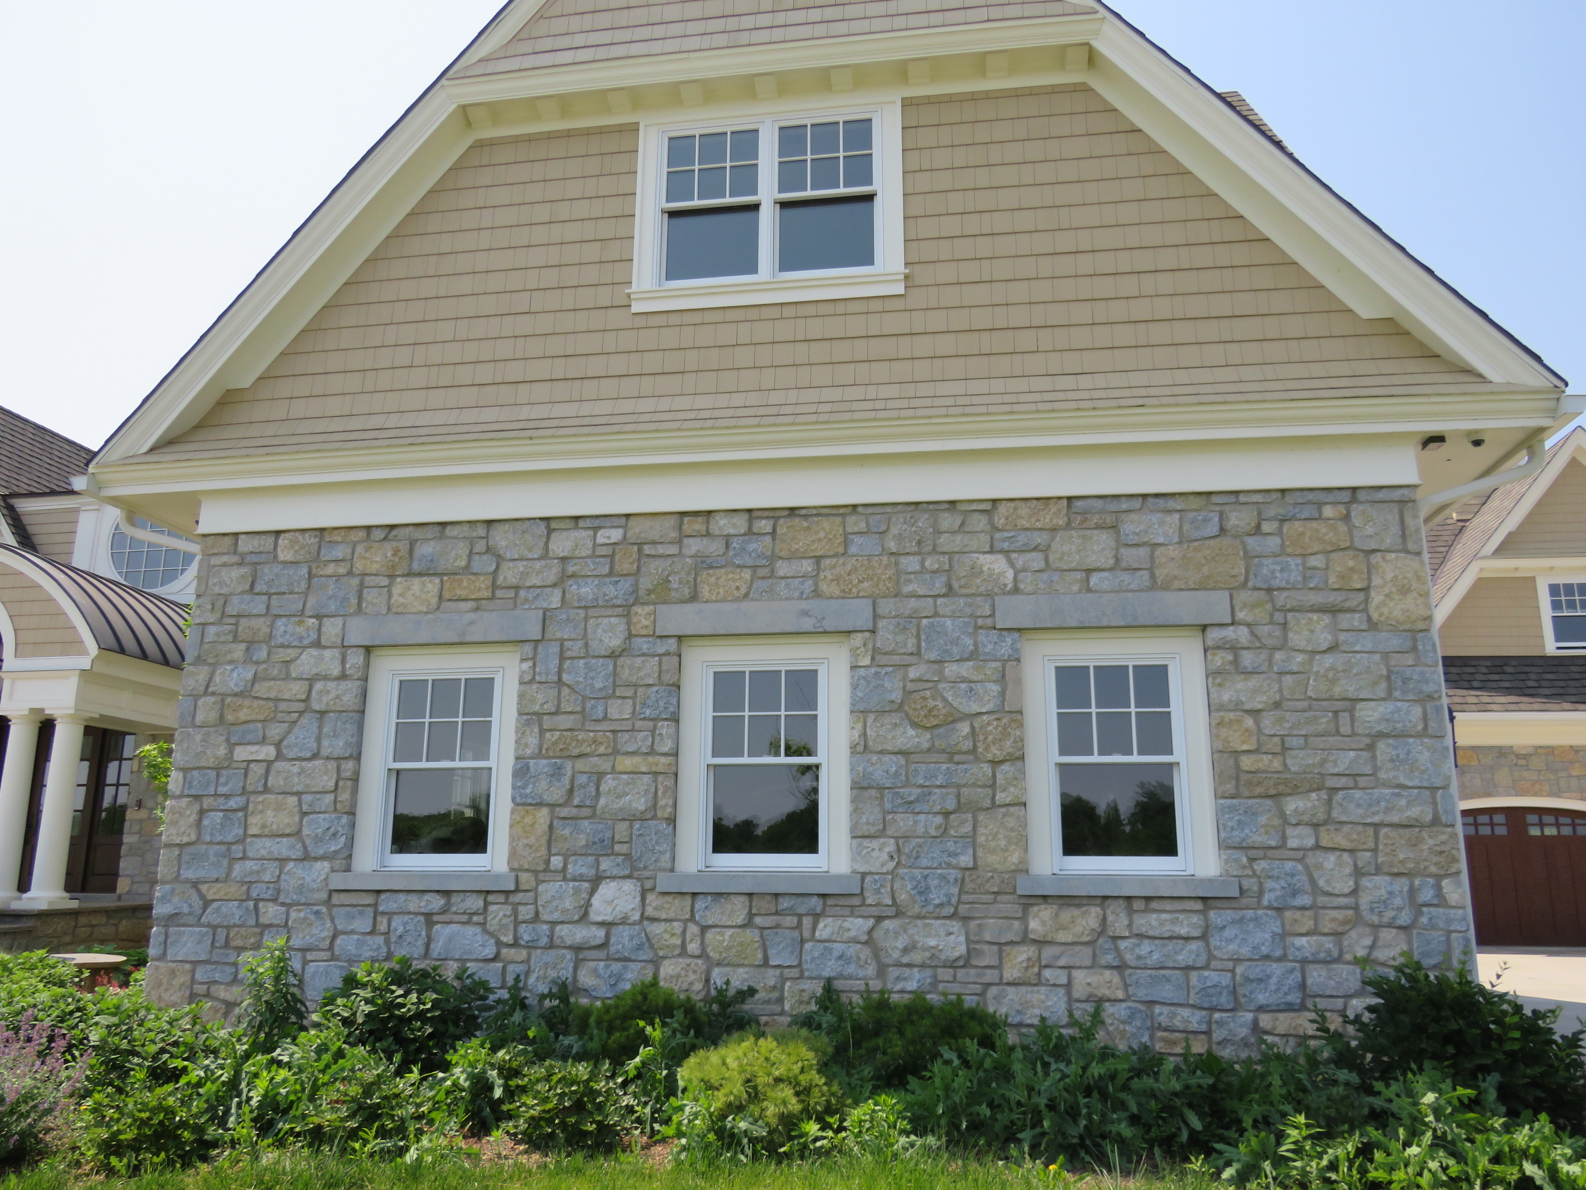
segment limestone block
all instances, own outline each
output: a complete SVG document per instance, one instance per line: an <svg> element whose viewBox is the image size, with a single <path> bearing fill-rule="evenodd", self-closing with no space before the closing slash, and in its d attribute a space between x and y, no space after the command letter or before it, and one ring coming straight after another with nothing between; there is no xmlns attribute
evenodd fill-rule
<svg viewBox="0 0 1586 1190"><path fill-rule="evenodd" d="M430 957L439 960L483 960L496 958L498 942L479 926L456 923L445 923L434 926L431 936Z"/></svg>
<svg viewBox="0 0 1586 1190"><path fill-rule="evenodd" d="M981 870L996 872L1027 870L1028 858L1026 835L1025 806L1017 805L981 811L976 816L976 852Z"/></svg>
<svg viewBox="0 0 1586 1190"><path fill-rule="evenodd" d="M1040 498L1036 499L1019 499L998 501L994 507L993 523L996 528L1002 530L1045 530L1063 528L1067 523L1067 501L1061 498Z"/></svg>
<svg viewBox="0 0 1586 1190"><path fill-rule="evenodd" d="M754 966L763 962L764 954L760 931L746 928L706 929L704 939L706 952L714 963L719 965L740 966Z"/></svg>
<svg viewBox="0 0 1586 1190"><path fill-rule="evenodd" d="M703 960L688 958L670 958L661 961L659 979L662 984L690 997L702 1000L707 994L708 966Z"/></svg>
<svg viewBox="0 0 1586 1190"><path fill-rule="evenodd" d="M1094 529L1065 529L1054 533L1047 557L1049 565L1056 570L1084 570L1107 569L1115 565L1117 554L1117 543L1115 535L1111 531ZM1217 584L1224 587L1235 584Z"/></svg>
<svg viewBox="0 0 1586 1190"><path fill-rule="evenodd" d="M1005 984L1031 984L1040 982L1041 965L1040 960L1040 948L1033 946L1013 946L1004 948L1002 958L1002 979Z"/></svg>
<svg viewBox="0 0 1586 1190"><path fill-rule="evenodd" d="M1388 696L1389 689L1386 665L1380 656L1369 654L1330 654L1317 657L1313 662L1307 692L1309 697L1315 699L1381 699Z"/></svg>
<svg viewBox="0 0 1586 1190"><path fill-rule="evenodd" d="M846 540L842 520L837 517L788 517L778 520L775 535L777 556L784 558L797 558L841 555L845 552Z"/></svg>
<svg viewBox="0 0 1586 1190"><path fill-rule="evenodd" d="M1303 1007L1302 973L1299 964L1281 963L1243 963L1236 966L1235 977L1239 1007L1253 1011L1292 1010Z"/></svg>
<svg viewBox="0 0 1586 1190"><path fill-rule="evenodd" d="M1067 1021L1068 1005L1067 991L1063 988L1039 986L998 985L986 990L986 1005L990 1010L1005 1016L1011 1025L1024 1026L1039 1024L1044 1020L1055 1024Z"/></svg>
<svg viewBox="0 0 1586 1190"><path fill-rule="evenodd" d="M750 907L748 895L740 894L702 894L695 897L694 919L704 926L738 926L748 923Z"/></svg>
<svg viewBox="0 0 1586 1190"><path fill-rule="evenodd" d="M515 871L543 871L548 864L551 815L549 809L515 805L511 809L508 850L508 866Z"/></svg>
<svg viewBox="0 0 1586 1190"><path fill-rule="evenodd" d="M571 795L573 768L569 761L556 759L533 759L515 761L512 772L512 799L515 805L564 805ZM601 734L608 740L610 735Z"/></svg>
<svg viewBox="0 0 1586 1190"><path fill-rule="evenodd" d="M1100 935L1104 919L1103 909L1098 906L1070 906L1043 904L1031 908L1029 919L1029 935L1035 941L1062 943L1091 943Z"/></svg>
<svg viewBox="0 0 1586 1190"><path fill-rule="evenodd" d="M1243 550L1239 541L1231 538L1216 538L1180 544L1160 546L1153 554L1153 565L1157 584L1162 588L1172 590L1204 589L1211 590L1235 588L1244 585L1245 565Z"/></svg>
<svg viewBox="0 0 1586 1190"><path fill-rule="evenodd" d="M407 574L411 563L411 548L409 542L389 540L360 543L354 546L352 565L353 574L394 576Z"/></svg>
<svg viewBox="0 0 1586 1190"><path fill-rule="evenodd" d="M651 817L655 808L655 776L647 774L629 774L618 773L601 776L599 786L599 799L596 809L597 817L613 819L638 819Z"/></svg>
<svg viewBox="0 0 1586 1190"><path fill-rule="evenodd" d="M1306 555L1345 549L1350 545L1350 531L1348 526L1340 520L1296 520L1285 523L1283 531L1283 546L1287 554Z"/></svg>
<svg viewBox="0 0 1586 1190"><path fill-rule="evenodd" d="M1122 1000L1127 996L1121 975L1118 971L1103 969L1075 970L1070 976L1070 989L1075 1000L1083 1001L1100 1000Z"/></svg>
<svg viewBox="0 0 1586 1190"><path fill-rule="evenodd" d="M838 598L865 597L885 598L897 595L898 587L895 561L889 556L850 556L825 559L820 566L818 589L820 596Z"/></svg>
<svg viewBox="0 0 1586 1190"><path fill-rule="evenodd" d="M905 704L906 712L911 720L922 727L931 728L945 725L952 722L959 717L959 712L940 695L935 688L910 693Z"/></svg>
<svg viewBox="0 0 1586 1190"><path fill-rule="evenodd" d="M1268 910L1212 910L1209 915L1211 949L1216 958L1227 959L1278 958L1283 957L1283 923L1279 913Z"/></svg>
<svg viewBox="0 0 1586 1190"><path fill-rule="evenodd" d="M641 916L642 890L639 881L631 879L612 879L601 882L589 904L589 919L596 922L638 922Z"/></svg>
<svg viewBox="0 0 1586 1190"><path fill-rule="evenodd" d="M539 884L536 893L538 918L552 922L571 922L581 919L591 897L592 892L590 884L579 882L547 882Z"/></svg>
<svg viewBox="0 0 1586 1190"><path fill-rule="evenodd" d="M679 558L645 559L641 567L638 588L638 598L647 603L684 603L693 599L695 566L693 559Z"/></svg>
<svg viewBox="0 0 1586 1190"><path fill-rule="evenodd" d="M893 893L899 907L904 913L917 916L951 916L957 907L962 875L959 871L936 870L902 870L893 875Z"/></svg>
<svg viewBox="0 0 1586 1190"><path fill-rule="evenodd" d="M874 931L874 939L882 960L890 964L945 966L963 962L969 953L963 923L956 921L893 918L882 922Z"/></svg>
<svg viewBox="0 0 1586 1190"><path fill-rule="evenodd" d="M297 835L301 829L300 798L294 795L276 794L256 794L249 797L247 815L247 828L249 836L274 836ZM334 774L334 765L328 766ZM282 767L279 762L274 768Z"/></svg>
<svg viewBox="0 0 1586 1190"><path fill-rule="evenodd" d="M1015 574L1011 563L1002 554L963 554L954 557L951 573L952 588L956 594L1002 594L1014 590Z"/></svg>
<svg viewBox="0 0 1586 1190"><path fill-rule="evenodd" d="M749 593L753 576L753 570L738 568L714 568L701 571L698 577L698 592L700 600L707 602L735 601L744 599Z"/></svg>
<svg viewBox="0 0 1586 1190"><path fill-rule="evenodd" d="M1399 873L1419 875L1436 875L1459 872L1461 868L1461 839L1453 828L1383 827L1379 833L1379 870L1385 873Z"/></svg>
<svg viewBox="0 0 1586 1190"><path fill-rule="evenodd" d="M875 980L879 974L874 954L867 945L848 943L811 942L804 946L803 970L805 975L813 979L860 980Z"/></svg>
<svg viewBox="0 0 1586 1190"><path fill-rule="evenodd" d="M1452 781L1451 751L1445 739L1392 738L1379 740L1375 746L1377 774L1382 781L1393 784L1445 789Z"/></svg>
<svg viewBox="0 0 1586 1190"><path fill-rule="evenodd" d="M548 534L545 522L536 520L491 521L488 531L487 544L490 553L501 559L531 559L544 557Z"/></svg>
<svg viewBox="0 0 1586 1190"><path fill-rule="evenodd" d="M562 982L571 982L574 974L575 955L570 950L536 950L531 952L529 972L525 990L535 994L543 994L550 991Z"/></svg>
<svg viewBox="0 0 1586 1190"><path fill-rule="evenodd" d="M1259 737L1256 722L1250 715L1239 712L1216 712L1211 715L1211 735L1214 749L1225 752L1241 752L1254 751L1258 745Z"/></svg>

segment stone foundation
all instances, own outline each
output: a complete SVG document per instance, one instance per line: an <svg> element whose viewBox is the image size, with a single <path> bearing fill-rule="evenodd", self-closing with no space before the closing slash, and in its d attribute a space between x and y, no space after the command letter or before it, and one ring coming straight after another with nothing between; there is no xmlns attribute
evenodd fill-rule
<svg viewBox="0 0 1586 1190"><path fill-rule="evenodd" d="M15 953L42 949L54 952L68 952L99 945L133 948L147 946L150 937L152 905L148 902L109 902L100 904L86 903L79 908L30 912L0 911L0 951Z"/></svg>
<svg viewBox="0 0 1586 1190"><path fill-rule="evenodd" d="M407 954L545 988L565 978L581 996L608 996L649 975L697 995L723 980L759 987L756 1009L774 1019L803 1008L823 983L969 995L1025 1024L1099 1006L1119 1041L1248 1053L1259 1039L1305 1032L1309 1010L1346 1011L1362 992L1355 955L1386 962L1407 949L1432 965L1452 961L1470 946L1441 677L1413 491L1376 489L1061 499L372 527L208 537L200 571L156 913L151 991L169 1002L202 999L227 1012L240 1000L239 959L268 938L286 936L316 996L358 961ZM1027 869L1019 633L995 627L995 595L1229 591L1234 623L1204 630L1223 874L1239 878L1235 897L1019 896L1015 879ZM656 876L672 869L680 639L656 634L657 606L743 600L872 599L874 629L850 633L853 862L863 881L854 895L696 894L657 892ZM348 616L541 609L544 639L522 643L511 841L515 888L484 892L331 890L331 874L349 869L368 650L344 644Z"/></svg>
<svg viewBox="0 0 1586 1190"><path fill-rule="evenodd" d="M1579 802L1586 801L1586 749L1573 746L1551 746L1529 745L1468 747L1461 745L1457 750L1459 797L1465 799L1500 797L1557 798Z"/></svg>

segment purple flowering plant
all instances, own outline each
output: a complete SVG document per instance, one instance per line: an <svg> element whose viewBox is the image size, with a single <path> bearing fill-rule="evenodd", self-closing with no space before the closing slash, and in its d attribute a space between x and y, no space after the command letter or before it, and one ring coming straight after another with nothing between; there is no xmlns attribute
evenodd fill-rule
<svg viewBox="0 0 1586 1190"><path fill-rule="evenodd" d="M0 1021L0 1162L15 1162L31 1157L50 1147L62 1132L88 1065L89 1054L68 1059L69 1035L35 1019L31 1011L24 1015L13 1030Z"/></svg>

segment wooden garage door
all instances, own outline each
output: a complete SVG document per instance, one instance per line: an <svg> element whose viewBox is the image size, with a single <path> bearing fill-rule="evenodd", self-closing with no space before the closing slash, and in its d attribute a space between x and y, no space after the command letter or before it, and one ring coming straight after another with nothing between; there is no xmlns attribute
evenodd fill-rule
<svg viewBox="0 0 1586 1190"><path fill-rule="evenodd" d="M1462 822L1468 857L1477 942L1481 945L1586 946L1586 810L1509 809L1463 813Z"/></svg>

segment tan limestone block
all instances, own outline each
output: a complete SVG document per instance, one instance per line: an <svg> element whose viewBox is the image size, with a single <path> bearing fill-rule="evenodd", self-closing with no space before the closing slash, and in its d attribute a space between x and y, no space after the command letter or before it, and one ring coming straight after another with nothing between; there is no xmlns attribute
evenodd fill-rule
<svg viewBox="0 0 1586 1190"><path fill-rule="evenodd" d="M317 530L284 531L278 536L276 556L279 562L312 562L318 560L320 535Z"/></svg>
<svg viewBox="0 0 1586 1190"><path fill-rule="evenodd" d="M1284 552L1293 555L1304 555L1328 552L1346 548L1350 543L1349 526L1340 520L1298 520L1286 522L1283 530Z"/></svg>
<svg viewBox="0 0 1586 1190"><path fill-rule="evenodd" d="M1432 610L1425 565L1418 555L1396 554L1376 554L1371 559L1368 611L1373 620L1385 627L1404 629L1426 628L1431 624Z"/></svg>
<svg viewBox="0 0 1586 1190"><path fill-rule="evenodd" d="M295 835L300 832L300 798L290 794L254 794L249 797L247 812L247 833L251 836L272 836Z"/></svg>
<svg viewBox="0 0 1586 1190"><path fill-rule="evenodd" d="M977 755L984 761L1000 761L1020 759L1024 754L1024 724L1022 715L1005 713L986 715L974 721L973 729Z"/></svg>
<svg viewBox="0 0 1586 1190"><path fill-rule="evenodd" d="M655 608L651 606L636 606L630 610L629 618L631 636L653 636L655 631Z"/></svg>
<svg viewBox="0 0 1586 1190"><path fill-rule="evenodd" d="M715 964L730 966L751 966L760 964L764 958L759 930L727 927L727 929L706 929L705 934L705 944L706 952Z"/></svg>
<svg viewBox="0 0 1586 1190"><path fill-rule="evenodd" d="M1211 717L1211 731L1214 750L1229 752L1253 752L1258 747L1258 731L1256 722L1252 716L1237 712L1216 712Z"/></svg>
<svg viewBox="0 0 1586 1190"><path fill-rule="evenodd" d="M1040 951L1038 947L1028 946L1011 946L1004 948L1002 960L1002 977L1004 983L1032 984L1040 982Z"/></svg>
<svg viewBox="0 0 1586 1190"><path fill-rule="evenodd" d="M253 722L267 722L275 719L276 709L274 703L265 700L239 697L224 699L224 718L228 724L237 724Z"/></svg>
<svg viewBox="0 0 1586 1190"><path fill-rule="evenodd" d="M544 733L543 754L548 757L568 757L609 754L614 751L612 735L608 732L553 731Z"/></svg>
<svg viewBox="0 0 1586 1190"><path fill-rule="evenodd" d="M1460 838L1454 828L1405 828L1383 827L1379 839L1379 871L1391 874L1434 875L1459 872L1460 868Z"/></svg>
<svg viewBox="0 0 1586 1190"><path fill-rule="evenodd" d="M705 569L699 573L698 587L700 600L706 602L736 601L746 599L752 583L753 571L746 569L734 568ZM653 634L653 615L651 629Z"/></svg>
<svg viewBox="0 0 1586 1190"><path fill-rule="evenodd" d="M541 807L513 806L510 819L508 854L509 869L520 871L542 871L548 866L551 810Z"/></svg>
<svg viewBox="0 0 1586 1190"><path fill-rule="evenodd" d="M681 994L701 1000L706 993L707 965L703 960L686 958L670 958L662 961L659 970L659 982Z"/></svg>
<svg viewBox="0 0 1586 1190"><path fill-rule="evenodd" d="M1157 547L1153 559L1157 585L1167 589L1227 589L1241 586L1245 579L1245 564L1241 544L1234 539L1213 539L1202 541Z"/></svg>
<svg viewBox="0 0 1586 1190"><path fill-rule="evenodd" d="M845 552L846 542L842 518L836 517L786 517L777 522L776 535L776 553L783 558L828 556L841 555Z"/></svg>
<svg viewBox="0 0 1586 1190"><path fill-rule="evenodd" d="M821 564L819 580L819 595L826 597L838 598L861 597L896 597L898 586L894 559L886 556L835 557Z"/></svg>
<svg viewBox="0 0 1586 1190"><path fill-rule="evenodd" d="M680 517L676 514L635 514L628 517L626 524L625 540L631 543L650 543L675 542L680 539Z"/></svg>
<svg viewBox="0 0 1586 1190"><path fill-rule="evenodd" d="M354 573L359 574L396 576L406 574L411 568L410 542L395 540L359 543L355 548L352 568Z"/></svg>
<svg viewBox="0 0 1586 1190"><path fill-rule="evenodd" d="M1013 590L1015 576L1013 568L1006 558L999 554L970 554L955 556L951 573L952 589L959 594L1001 594Z"/></svg>
<svg viewBox="0 0 1586 1190"><path fill-rule="evenodd" d="M684 893L668 893L650 892L646 898L645 915L647 919L684 921L692 918L692 895Z"/></svg>
<svg viewBox="0 0 1586 1190"><path fill-rule="evenodd" d="M1025 871L1028 860L1026 838L1025 808L1021 806L1007 806L976 813L976 858L981 871Z"/></svg>
<svg viewBox="0 0 1586 1190"><path fill-rule="evenodd" d="M613 573L619 575L632 575L638 573L639 555L638 547L629 545L616 547L613 553Z"/></svg>
<svg viewBox="0 0 1586 1190"><path fill-rule="evenodd" d="M390 611L394 614L408 614L434 612L439 605L441 586L439 578L398 578L393 581L390 591Z"/></svg>
<svg viewBox="0 0 1586 1190"><path fill-rule="evenodd" d="M1116 560L1117 542L1115 533L1105 529L1075 529L1058 531L1054 536L1048 554L1049 565L1054 569L1063 570L1104 569L1112 567Z"/></svg>
<svg viewBox="0 0 1586 1190"><path fill-rule="evenodd" d="M676 771L677 763L676 758L672 756L620 755L614 758L614 771L618 773L672 773Z"/></svg>
<svg viewBox="0 0 1586 1190"><path fill-rule="evenodd" d="M490 575L454 575L443 578L443 598L448 601L483 600L492 598L492 579Z"/></svg>
<svg viewBox="0 0 1586 1190"><path fill-rule="evenodd" d="M1104 969L1088 970L1075 970L1070 977L1071 996L1075 1000L1122 1000L1127 997L1121 976L1118 972Z"/></svg>
<svg viewBox="0 0 1586 1190"><path fill-rule="evenodd" d="M639 600L650 603L675 603L692 601L694 597L695 564L692 559L680 558L645 559L640 568Z"/></svg>
<svg viewBox="0 0 1586 1190"><path fill-rule="evenodd" d="M1084 943L1094 941L1100 934L1104 919L1103 909L1098 906L1037 905L1030 910L1029 929L1030 937L1038 941L1065 943Z"/></svg>
<svg viewBox="0 0 1586 1190"><path fill-rule="evenodd" d="M1015 499L996 502L993 515L995 527L1000 530L1037 529L1058 529L1067 525L1067 501L1062 498L1041 498L1037 499Z"/></svg>
<svg viewBox="0 0 1586 1190"><path fill-rule="evenodd" d="M192 968L185 964L153 962L146 969L143 987L145 996L154 1004L164 1007L183 1007L191 1000Z"/></svg>
<svg viewBox="0 0 1586 1190"><path fill-rule="evenodd" d="M1328 585L1330 589L1343 590L1355 590L1367 588L1368 583L1367 557L1359 552L1343 551L1330 556L1328 560Z"/></svg>
<svg viewBox="0 0 1586 1190"><path fill-rule="evenodd" d="M959 718L959 713L933 688L910 693L905 702L905 709L910 719L920 726L929 728L943 726Z"/></svg>

